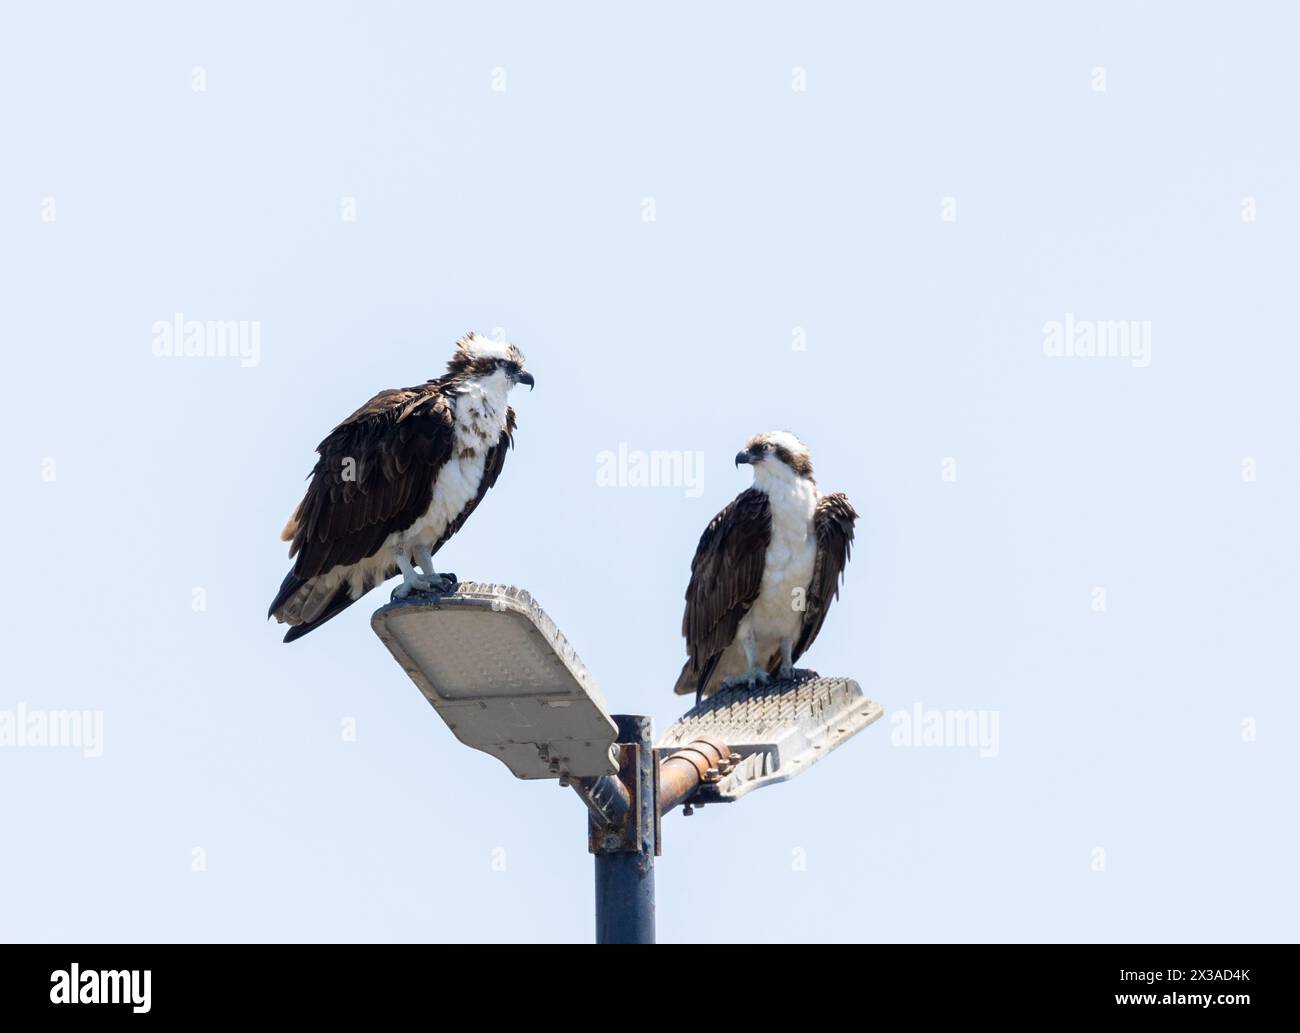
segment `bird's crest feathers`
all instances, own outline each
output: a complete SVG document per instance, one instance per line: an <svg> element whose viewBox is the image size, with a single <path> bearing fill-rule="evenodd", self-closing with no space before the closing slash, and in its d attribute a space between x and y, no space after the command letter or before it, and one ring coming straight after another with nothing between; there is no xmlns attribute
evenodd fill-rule
<svg viewBox="0 0 1300 1033"><path fill-rule="evenodd" d="M512 344L471 331L456 342L456 349L447 366L447 376L455 378L470 376L477 372L488 372L497 361L511 362L521 367L525 365L525 358L521 351Z"/></svg>

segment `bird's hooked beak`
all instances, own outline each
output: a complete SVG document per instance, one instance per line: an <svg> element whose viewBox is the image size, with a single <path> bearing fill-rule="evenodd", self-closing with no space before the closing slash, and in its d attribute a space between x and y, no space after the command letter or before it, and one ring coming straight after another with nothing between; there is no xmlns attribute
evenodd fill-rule
<svg viewBox="0 0 1300 1033"><path fill-rule="evenodd" d="M521 370L513 375L512 379L515 384L527 384L531 390L535 387L535 382L533 375L526 371Z"/></svg>
<svg viewBox="0 0 1300 1033"><path fill-rule="evenodd" d="M735 456L735 466L738 467L743 464L752 464L755 460L754 454L748 450L743 450Z"/></svg>

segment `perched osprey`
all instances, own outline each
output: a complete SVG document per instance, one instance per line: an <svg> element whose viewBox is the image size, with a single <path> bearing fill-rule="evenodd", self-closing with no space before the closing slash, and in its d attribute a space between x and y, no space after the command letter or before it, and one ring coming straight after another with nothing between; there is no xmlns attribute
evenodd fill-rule
<svg viewBox="0 0 1300 1033"><path fill-rule="evenodd" d="M499 477L516 425L514 410L506 404L508 393L515 384L535 385L533 376L524 370L524 357L515 347L472 333L459 340L444 375L417 387L382 391L335 428L318 447L319 458L306 493L281 533L296 560L267 613L290 627L283 641L293 641L329 620L374 587L400 572L404 580L396 592L403 597L413 590L449 589L452 582L434 572L432 557L466 520Z"/></svg>
<svg viewBox="0 0 1300 1033"><path fill-rule="evenodd" d="M782 431L753 436L734 461L753 466L753 486L739 495L713 519L701 537L692 563L683 626L689 656L673 691L705 699L727 683L765 683L770 675L790 676L794 664L817 637L848 560L857 514L844 494L821 495L817 489L807 448L793 435Z"/></svg>

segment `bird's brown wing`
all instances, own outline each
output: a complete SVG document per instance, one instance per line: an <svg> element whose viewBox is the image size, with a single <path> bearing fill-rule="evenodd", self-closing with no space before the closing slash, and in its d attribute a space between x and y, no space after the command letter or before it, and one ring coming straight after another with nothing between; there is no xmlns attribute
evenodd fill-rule
<svg viewBox="0 0 1300 1033"><path fill-rule="evenodd" d="M681 695L693 692L707 683L723 652L734 640L738 626L760 592L766 550L771 539L771 516L767 495L752 488L740 494L712 520L701 537L692 564L682 628L689 657L687 668L674 690Z"/></svg>
<svg viewBox="0 0 1300 1033"><path fill-rule="evenodd" d="M335 428L318 447L319 457L305 496L285 532L292 530L291 556L296 556L292 574L301 580L316 576L340 564L353 564L376 552L391 533L405 530L428 509L437 472L452 454L454 417L450 402L435 381L419 387L382 391Z"/></svg>
<svg viewBox="0 0 1300 1033"><path fill-rule="evenodd" d="M814 530L818 542L813 573L806 598L801 632L793 650L793 658L797 660L812 644L820 631L829 607L838 594L840 581L849 558L854 534L854 524L858 515L844 494L836 493L820 497L814 516Z"/></svg>

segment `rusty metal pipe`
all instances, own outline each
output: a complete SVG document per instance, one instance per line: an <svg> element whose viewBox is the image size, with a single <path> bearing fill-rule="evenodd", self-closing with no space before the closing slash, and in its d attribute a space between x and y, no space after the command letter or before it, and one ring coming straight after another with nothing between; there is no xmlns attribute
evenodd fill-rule
<svg viewBox="0 0 1300 1033"><path fill-rule="evenodd" d="M628 788L617 775L608 775L599 777L575 780L571 785L582 799L597 822L609 826L622 826L626 821L631 805L631 798Z"/></svg>
<svg viewBox="0 0 1300 1033"><path fill-rule="evenodd" d="M730 770L734 762L730 749L718 739L708 736L700 736L662 761L659 774L659 809L661 816L686 801L705 783L717 781Z"/></svg>

